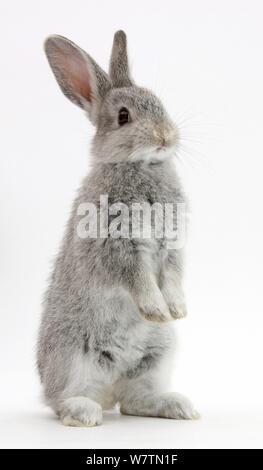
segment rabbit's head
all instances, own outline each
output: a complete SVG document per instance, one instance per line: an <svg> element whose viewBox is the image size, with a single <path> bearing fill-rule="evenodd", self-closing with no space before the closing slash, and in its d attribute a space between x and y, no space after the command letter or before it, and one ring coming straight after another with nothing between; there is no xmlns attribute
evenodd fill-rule
<svg viewBox="0 0 263 470"><path fill-rule="evenodd" d="M110 65L109 74L105 73L89 55L69 40L60 36L49 36L45 43L45 50L51 67L62 91L70 100L85 110L91 121L96 127L96 133L93 142L93 157L102 162L113 162L144 160L149 161L162 161L173 154L177 140L177 130L165 110L159 99L147 89L136 86L130 75L127 56L126 37L124 31L117 31L114 37Z"/></svg>

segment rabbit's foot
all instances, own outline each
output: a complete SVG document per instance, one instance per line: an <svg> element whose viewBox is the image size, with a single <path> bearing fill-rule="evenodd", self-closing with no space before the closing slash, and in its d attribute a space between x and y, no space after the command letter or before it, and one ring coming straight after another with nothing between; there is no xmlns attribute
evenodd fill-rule
<svg viewBox="0 0 263 470"><path fill-rule="evenodd" d="M165 285L162 290L162 293L165 300L168 306L171 316L175 319L184 318L187 314L187 310L185 302L184 294L182 290L170 285Z"/></svg>
<svg viewBox="0 0 263 470"><path fill-rule="evenodd" d="M178 393L169 393L156 396L145 397L142 401L138 399L127 401L121 404L120 412L123 414L142 416L157 417L172 419L196 419L200 417L199 413L194 408L189 399Z"/></svg>
<svg viewBox="0 0 263 470"><path fill-rule="evenodd" d="M171 316L175 319L179 319L187 316L187 311L185 303L176 302L172 302L168 304L168 305Z"/></svg>
<svg viewBox="0 0 263 470"><path fill-rule="evenodd" d="M163 400L162 407L162 413L165 418L176 419L198 419L200 416L193 406L189 399L183 395L179 393L170 393L166 395L163 395L162 400Z"/></svg>
<svg viewBox="0 0 263 470"><path fill-rule="evenodd" d="M142 299L138 306L140 312L142 316L151 321L158 322L166 322L171 320L171 316L168 307L163 298L161 292L154 295L154 293L151 298Z"/></svg>
<svg viewBox="0 0 263 470"><path fill-rule="evenodd" d="M100 405L87 397L74 397L63 400L60 409L59 414L63 424L67 426L85 427L92 426L100 425L102 422L102 409Z"/></svg>

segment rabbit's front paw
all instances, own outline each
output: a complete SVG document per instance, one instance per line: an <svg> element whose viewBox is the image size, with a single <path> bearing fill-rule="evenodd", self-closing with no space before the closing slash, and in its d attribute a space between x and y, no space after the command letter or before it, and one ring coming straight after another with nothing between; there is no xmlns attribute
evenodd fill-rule
<svg viewBox="0 0 263 470"><path fill-rule="evenodd" d="M169 309L161 295L159 296L155 296L153 295L151 299L145 299L145 301L140 302L138 306L141 314L142 315L147 319L151 321L158 322L166 322L171 320L171 316L169 310Z"/></svg>
<svg viewBox="0 0 263 470"><path fill-rule="evenodd" d="M184 317L187 315L187 311L185 303L175 302L177 303L173 302L168 304L169 309L171 316L175 319L179 319Z"/></svg>
<svg viewBox="0 0 263 470"><path fill-rule="evenodd" d="M162 293L167 304L171 315L174 319L179 319L185 317L187 314L187 310L185 302L184 294L182 290L178 288L174 287L174 285L165 285L162 290Z"/></svg>

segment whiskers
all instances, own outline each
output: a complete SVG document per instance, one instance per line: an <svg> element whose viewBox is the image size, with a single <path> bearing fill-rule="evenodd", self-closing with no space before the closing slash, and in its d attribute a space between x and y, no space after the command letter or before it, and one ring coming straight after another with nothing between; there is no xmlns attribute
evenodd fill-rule
<svg viewBox="0 0 263 470"><path fill-rule="evenodd" d="M201 115L195 115L188 111L178 115L175 119L175 123L178 131L178 139L175 152L175 156L180 164L184 166L190 166L193 171L204 167L210 171L213 171L213 151L214 145L217 139L215 131L219 126L210 122L206 122Z"/></svg>

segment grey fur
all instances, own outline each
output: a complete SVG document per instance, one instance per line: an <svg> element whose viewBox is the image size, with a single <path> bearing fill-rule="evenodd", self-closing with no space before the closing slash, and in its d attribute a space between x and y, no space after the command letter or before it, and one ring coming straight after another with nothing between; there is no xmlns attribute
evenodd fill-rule
<svg viewBox="0 0 263 470"><path fill-rule="evenodd" d="M123 31L117 31L115 34L113 44L111 57L110 64L109 75L112 81L113 87L128 87L133 85L133 82L130 76L127 53L127 45L126 36Z"/></svg>
<svg viewBox="0 0 263 470"><path fill-rule="evenodd" d="M102 409L110 408L119 402L123 413L178 418L192 418L198 416L187 399L177 394L166 394L164 385L161 379L164 370L168 369L175 342L173 330L167 320L185 315L184 298L181 285L183 270L183 255L181 250L168 250L165 238L149 240L126 238L79 238L76 229L80 219L77 210L80 203L93 202L100 212L100 195L108 193L109 203L124 202L129 208L133 202L184 202L185 197L173 163L174 147L177 141L177 131L160 102L151 92L131 84L120 87L127 72L126 41L123 31L115 34L111 66L112 82L87 54L64 38L53 36L46 41L46 50L50 64L65 95L88 111L97 129L92 145L92 170L84 180L74 204L61 247L57 257L44 302L44 309L39 333L37 362L46 401L62 419L64 424L89 426L102 423ZM86 97L76 95L70 71L60 70L61 62L52 48L59 41L62 54L66 50L84 61L92 92L90 103L86 103ZM118 110L125 105L131 113L132 122L120 127L118 123ZM123 45L117 48L119 39ZM121 59L124 67L120 67Z"/></svg>

